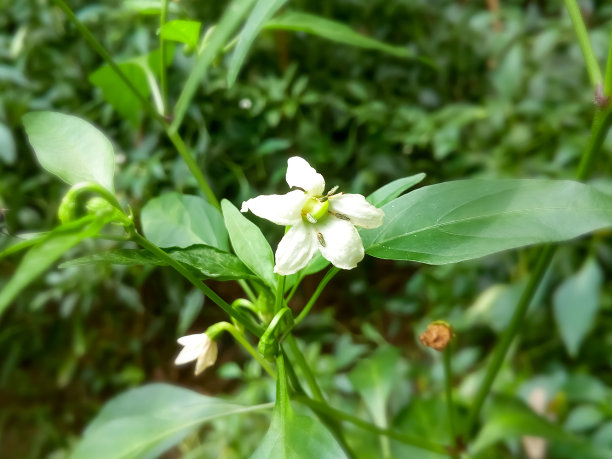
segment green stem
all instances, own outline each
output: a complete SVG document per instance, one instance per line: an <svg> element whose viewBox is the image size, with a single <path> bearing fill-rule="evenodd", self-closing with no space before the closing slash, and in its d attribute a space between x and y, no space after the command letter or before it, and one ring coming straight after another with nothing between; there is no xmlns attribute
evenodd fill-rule
<svg viewBox="0 0 612 459"><path fill-rule="evenodd" d="M254 303L257 301L257 298L246 280L242 279L238 279L238 283L241 287L247 296L250 301Z"/></svg>
<svg viewBox="0 0 612 459"><path fill-rule="evenodd" d="M449 343L443 351L443 357L445 377L445 389L447 409L447 413L450 433L454 448L454 449L450 454L451 457L456 458L458 457L457 450L457 438L454 417L454 407L452 395L452 378L451 355L451 351L452 343Z"/></svg>
<svg viewBox="0 0 612 459"><path fill-rule="evenodd" d="M316 412L323 413L328 415L336 419L349 422L362 429L377 435L382 435L408 445L433 452L446 455L448 451L446 447L430 442L419 437L403 434L387 428L382 428L362 420L356 417L333 408L324 403L319 402L303 396L295 396L295 400L308 406Z"/></svg>
<svg viewBox="0 0 612 459"><path fill-rule="evenodd" d="M601 110L598 110L595 114L591 128L591 133L586 148L582 155L580 163L577 170L576 177L577 179L582 181L586 179L592 169L594 159L597 155L606 137L610 124L612 121L612 107Z"/></svg>
<svg viewBox="0 0 612 459"><path fill-rule="evenodd" d="M60 9L65 13L68 18L75 26L87 42L104 60L140 101L148 114L161 123L165 124L164 118L144 96L138 90L117 65L111 56L97 40L87 27L79 20L64 0L54 0Z"/></svg>
<svg viewBox="0 0 612 459"><path fill-rule="evenodd" d="M285 276L278 276L277 290L276 292L274 312L276 313L280 311L280 310L283 306L284 291L285 281Z"/></svg>
<svg viewBox="0 0 612 459"><path fill-rule="evenodd" d="M199 167L196 162L191 153L178 133L169 128L166 131L170 140L171 140L197 182L199 187L205 195L209 202L218 209L220 209L220 204Z"/></svg>
<svg viewBox="0 0 612 459"><path fill-rule="evenodd" d="M167 21L167 17L169 0L162 0L160 16L160 70L159 68L160 74L161 98L162 102L162 115L166 115L168 106L167 99L167 85L166 64L167 66L166 57L166 43L162 34L162 30Z"/></svg>
<svg viewBox="0 0 612 459"><path fill-rule="evenodd" d="M608 45L609 48L604 79L604 95L609 96L612 92L612 33Z"/></svg>
<svg viewBox="0 0 612 459"><path fill-rule="evenodd" d="M603 82L601 71L589 39L588 33L585 26L582 15L576 0L564 0L569 14L582 51L590 80L593 87L595 88Z"/></svg>
<svg viewBox="0 0 612 459"><path fill-rule="evenodd" d="M207 330L207 334L213 340L219 332L224 331L229 332L253 357L273 379L276 379L276 373L267 360L262 357L251 345L246 339L243 333L234 325L228 322L220 322L213 325ZM211 334L208 333L211 329Z"/></svg>
<svg viewBox="0 0 612 459"><path fill-rule="evenodd" d="M132 239L144 248L164 261L178 272L200 290L230 316L241 324L256 336L261 337L262 331L257 327L239 310L234 309L210 288L199 279L192 274L188 269L154 244L149 241L133 230Z"/></svg>
<svg viewBox="0 0 612 459"><path fill-rule="evenodd" d="M475 399L468 414L465 433L470 436L484 402L488 394L515 336L522 325L525 316L532 299L551 261L556 248L554 245L546 245L539 251L536 267L521 297L514 313L510 324L505 330L494 351L484 379L480 386Z"/></svg>
<svg viewBox="0 0 612 459"><path fill-rule="evenodd" d="M195 178L200 188L211 204L215 205L215 207L220 208L219 204L206 179L194 160L177 131L178 127L178 123L174 122L171 128L166 120L142 94L137 89L126 76L114 61L110 55L96 39L86 26L82 24L67 4L62 0L54 0L72 22L95 52L99 54L136 97L141 101L146 112L163 126L168 136L187 165L190 171Z"/></svg>
<svg viewBox="0 0 612 459"><path fill-rule="evenodd" d="M331 267L320 282L312 296L295 320L294 326L296 326L306 317L327 284L340 270L339 268Z"/></svg>
<svg viewBox="0 0 612 459"><path fill-rule="evenodd" d="M325 400L322 392L306 360L292 334L288 334L285 339L290 348L296 363L301 368L305 378L314 398L318 401L325 403Z"/></svg>

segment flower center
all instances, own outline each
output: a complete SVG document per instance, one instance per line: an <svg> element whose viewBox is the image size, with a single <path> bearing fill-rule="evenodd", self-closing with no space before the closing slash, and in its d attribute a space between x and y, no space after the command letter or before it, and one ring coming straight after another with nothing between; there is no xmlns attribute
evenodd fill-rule
<svg viewBox="0 0 612 459"><path fill-rule="evenodd" d="M302 216L306 217L311 223L314 223L322 218L327 214L329 206L329 200L325 199L322 203L318 198L312 197L306 201L303 207L301 212Z"/></svg>

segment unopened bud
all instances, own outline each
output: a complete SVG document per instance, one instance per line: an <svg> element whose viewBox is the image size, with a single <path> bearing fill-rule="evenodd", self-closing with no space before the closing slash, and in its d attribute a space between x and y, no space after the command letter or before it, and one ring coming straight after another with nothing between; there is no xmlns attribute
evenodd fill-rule
<svg viewBox="0 0 612 459"><path fill-rule="evenodd" d="M447 323L443 321L437 321L430 324L425 332L419 336L420 342L425 346L430 347L438 351L444 350L452 339L454 334L451 326Z"/></svg>

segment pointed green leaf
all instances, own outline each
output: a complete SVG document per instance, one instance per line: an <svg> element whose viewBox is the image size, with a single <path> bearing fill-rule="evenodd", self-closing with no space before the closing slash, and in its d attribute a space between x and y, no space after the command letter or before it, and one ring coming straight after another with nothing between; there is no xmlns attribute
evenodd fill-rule
<svg viewBox="0 0 612 459"><path fill-rule="evenodd" d="M113 179L114 173L114 150L111 143L100 130L81 118L56 112L43 111L28 113L22 118L29 141L33 148L37 158L43 168L71 185L81 182L94 182L99 184L114 193Z"/></svg>
<svg viewBox="0 0 612 459"><path fill-rule="evenodd" d="M402 58L415 58L416 56L407 48L400 46L394 46L366 36L356 32L346 25L342 23L311 14L294 11L276 17L267 22L265 26L266 29L277 29L298 31L312 34L333 41L347 45L380 51Z"/></svg>
<svg viewBox="0 0 612 459"><path fill-rule="evenodd" d="M235 253L244 263L253 272L269 286L276 289L276 279L273 271L274 265L274 256L271 248L261 231L258 227L247 219L233 204L226 200L222 200L221 204L226 227Z"/></svg>
<svg viewBox="0 0 612 459"><path fill-rule="evenodd" d="M423 180L426 176L423 172L412 176L402 178L391 182L383 186L372 193L366 199L373 205L377 207L383 206Z"/></svg>
<svg viewBox="0 0 612 459"><path fill-rule="evenodd" d="M569 277L559 286L554 295L554 316L562 338L569 355L573 357L577 356L582 342L594 325L596 316L599 309L599 299L603 276L602 272L595 260L590 257L576 275Z"/></svg>
<svg viewBox="0 0 612 459"><path fill-rule="evenodd" d="M288 0L258 0L239 36L238 42L231 58L228 71L228 86L231 87L234 83L241 67L252 44L258 34L266 21L272 17Z"/></svg>
<svg viewBox="0 0 612 459"><path fill-rule="evenodd" d="M417 261L432 264L447 264L481 257L501 251L533 244L564 241L612 225L612 197L599 192L593 187L577 182L561 180L484 180L475 179L442 183L417 189L382 206L385 216L382 227L360 232L367 253L378 258Z"/></svg>
<svg viewBox="0 0 612 459"><path fill-rule="evenodd" d="M143 232L150 241L161 247L178 247L183 248L197 244L202 244L214 247L224 251L229 251L228 238L223 219L219 210L200 197L172 192L164 194L149 201L142 210L141 217Z"/></svg>

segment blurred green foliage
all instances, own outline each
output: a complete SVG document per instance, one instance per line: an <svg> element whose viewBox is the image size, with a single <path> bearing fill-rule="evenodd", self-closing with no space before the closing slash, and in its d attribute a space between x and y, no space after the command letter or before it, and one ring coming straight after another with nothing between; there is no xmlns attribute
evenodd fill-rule
<svg viewBox="0 0 612 459"><path fill-rule="evenodd" d="M228 54L216 62L188 111L182 133L218 195L236 203L264 192L280 192L287 156L300 153L342 189L367 194L388 181L420 172L427 173L426 184L469 177L570 177L587 137L593 104L580 50L560 1L508 1L495 13L479 2L404 0L341 1L291 2L292 9L339 21L362 33L429 59L433 64L337 43L301 32L263 30L232 87L227 89ZM0 335L0 444L7 457L61 457L106 398L145 381L179 382L211 393L232 392L234 400L252 404L267 400L275 389L229 340L222 340L218 367L197 381L172 365L176 337L224 317L170 270L94 264L53 269L21 295L3 319ZM459 404L472 398L489 348L508 321L526 277L531 249L455 265L435 267L368 259L350 275L339 275L320 302L325 306L305 321L300 336L309 361L326 388L334 391L333 405L439 440L443 383L442 360L417 345L416 337L431 320L443 318L453 324L459 337L453 364ZM39 169L25 140L20 117L30 110L52 109L85 117L99 126L115 141L119 157L115 185L139 216L145 203L166 190L197 194L196 183L159 128L126 93L61 12L47 0L0 0L0 209L4 207L0 248L26 233L44 231L56 224L56 210L67 187ZM527 401L534 389L544 388L547 416L605 448L612 448L612 340L609 232L601 232L590 240L563 247L540 290L518 345L495 385L495 391ZM156 61L158 18L136 1L71 2L78 16L127 71L145 80L144 60ZM212 428L189 437L180 447L189 457L245 457L268 427L259 415L214 422ZM612 22L612 5L585 1L585 13L595 51L603 63ZM223 4L192 1L171 2L171 19L201 20L203 32L219 18ZM169 62L169 100L174 103L194 62L193 49L178 43ZM492 447L481 437L482 457L513 457L521 450L519 437L510 437ZM369 398L365 390L372 366L378 365L388 384L382 398ZM610 190L609 138L596 173L604 190ZM65 257L70 259L115 245L88 239ZM489 409L491 439L497 423L515 408L501 403ZM0 288L14 271L18 259L0 260ZM363 433L360 447L364 454L377 454L378 440ZM568 298L580 298L588 311L574 320ZM309 279L293 301L300 306L317 284ZM228 301L240 294L228 284L213 285ZM570 449L554 446L550 457L575 457ZM418 454L392 442L389 446L395 455ZM281 235L265 225L273 247ZM123 108L110 106L114 96Z"/></svg>

